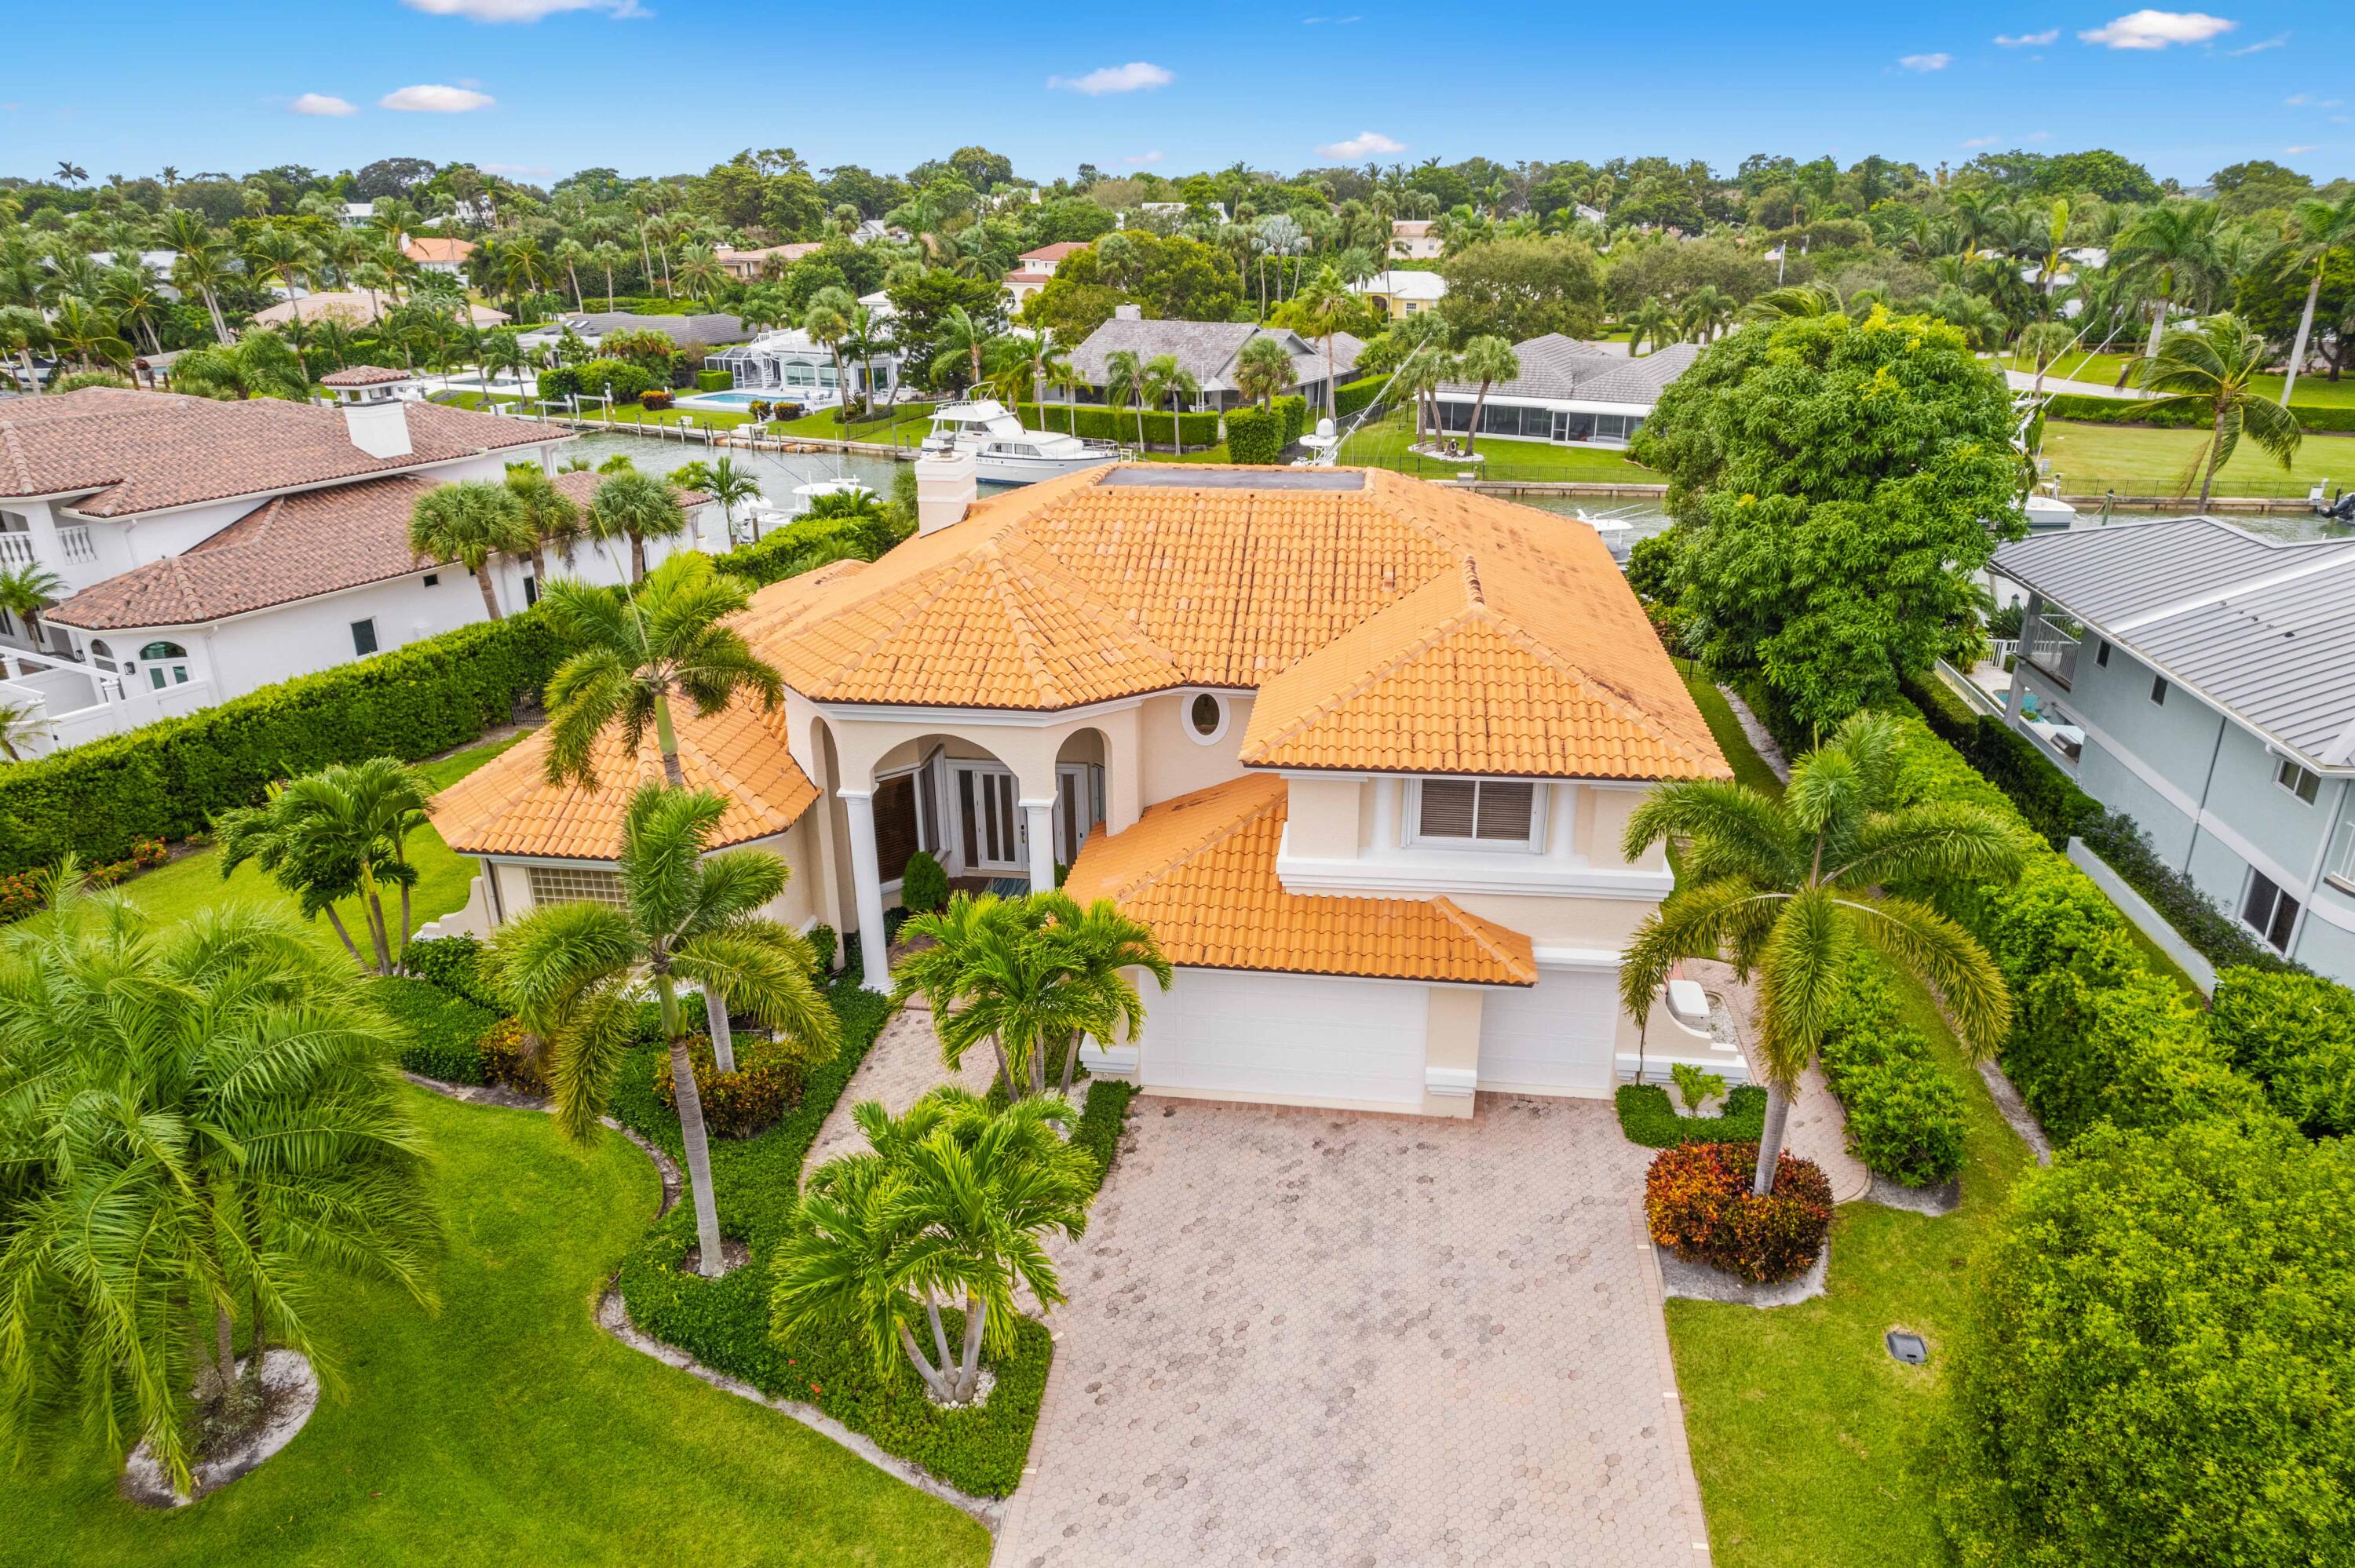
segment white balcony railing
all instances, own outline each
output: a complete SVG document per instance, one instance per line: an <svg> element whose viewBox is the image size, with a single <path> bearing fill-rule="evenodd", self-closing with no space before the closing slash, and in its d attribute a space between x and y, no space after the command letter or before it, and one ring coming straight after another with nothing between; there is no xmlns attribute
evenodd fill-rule
<svg viewBox="0 0 2355 1568"><path fill-rule="evenodd" d="M95 564L97 552L88 525L77 524L57 529L58 550L63 563L80 565ZM41 563L35 535L27 532L0 532L0 567L14 568Z"/></svg>
<svg viewBox="0 0 2355 1568"><path fill-rule="evenodd" d="M58 530L61 555L69 563L90 564L96 562L97 554L88 525L77 524L64 527Z"/></svg>
<svg viewBox="0 0 2355 1568"><path fill-rule="evenodd" d="M2325 867L2325 875L2346 890L2355 893L2355 817L2339 823L2336 842L2330 850Z"/></svg>
<svg viewBox="0 0 2355 1568"><path fill-rule="evenodd" d="M2078 637L2038 615L2028 620L2019 646L2020 656L2065 687L2071 686L2080 647Z"/></svg>
<svg viewBox="0 0 2355 1568"><path fill-rule="evenodd" d="M0 566L15 568L35 564L37 557L34 548L32 535L27 533L8 532L0 534Z"/></svg>

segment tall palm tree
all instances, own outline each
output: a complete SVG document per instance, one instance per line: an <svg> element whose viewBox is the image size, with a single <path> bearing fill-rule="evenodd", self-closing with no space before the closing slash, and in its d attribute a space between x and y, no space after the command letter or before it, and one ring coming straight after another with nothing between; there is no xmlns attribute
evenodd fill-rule
<svg viewBox="0 0 2355 1568"><path fill-rule="evenodd" d="M414 554L428 561L457 560L474 575L490 620L503 620L490 563L498 556L529 556L538 538L525 514L522 502L501 483L469 480L439 487L419 497L412 507L408 540Z"/></svg>
<svg viewBox="0 0 2355 1568"><path fill-rule="evenodd" d="M646 541L650 538L670 538L684 531L686 521L677 489L662 479L632 471L618 471L600 484L593 494L588 514L588 532L602 543L623 537L629 541L632 582L643 582L647 575Z"/></svg>
<svg viewBox="0 0 2355 1568"><path fill-rule="evenodd" d="M2355 249L2355 193L2349 194L2335 204L2315 196L2298 201L2291 215L2287 240L2277 254L2276 267L2284 273L2308 272L2308 289L2287 366L2280 404L2287 408L2306 356L2324 272L2332 255Z"/></svg>
<svg viewBox="0 0 2355 1568"><path fill-rule="evenodd" d="M424 1186L425 1151L393 1063L399 1037L346 974L274 913L236 906L207 910L177 927L159 927L118 895L80 895L58 876L52 907L0 941L0 1169L7 1171L0 1262L0 1416L19 1432L75 1413L117 1453L144 1437L182 1495L190 1489L200 1413L233 1442L255 1417L262 1352L275 1343L325 1364L325 1348L312 1339L310 1298L329 1274L384 1280L430 1306L439 1228ZM250 1344L242 1379L234 1351L240 1319Z"/></svg>
<svg viewBox="0 0 2355 1568"><path fill-rule="evenodd" d="M2217 470L2230 460L2244 434L2288 471L2303 438L2296 419L2285 406L2259 396L2253 384L2271 361L2271 351L2262 335L2229 313L2171 335L2158 355L2141 362L2137 384L2158 395L2145 406L2154 414L2170 410L2195 411L2209 421L2210 432L2184 475L2182 489L2188 489L2191 471L2201 475L2200 505L2208 507Z"/></svg>
<svg viewBox="0 0 2355 1568"><path fill-rule="evenodd" d="M534 461L508 464L503 483L517 498L533 541L528 552L536 588L544 593L549 583L546 553L552 546L569 551L583 529L579 508Z"/></svg>
<svg viewBox="0 0 2355 1568"><path fill-rule="evenodd" d="M1498 336L1485 335L1473 338L1457 357L1455 374L1463 380L1477 382L1477 391L1466 431L1465 450L1475 450L1486 399L1492 386L1515 379L1520 373L1519 362L1509 343Z"/></svg>
<svg viewBox="0 0 2355 1568"><path fill-rule="evenodd" d="M1699 342L1711 342L1734 313L1734 302L1712 283L1703 283L1686 297L1681 307L1682 323L1689 336Z"/></svg>
<svg viewBox="0 0 2355 1568"><path fill-rule="evenodd" d="M1966 1052L1976 1057L1992 1049L2009 1026L2010 999L1998 969L1972 937L1924 904L1881 889L1942 879L2004 880L2017 874L2022 857L2013 827L1986 808L1961 802L1896 804L1902 731L1888 715L1859 713L1796 766L1781 800L1728 781L1689 781L1660 785L1630 817L1622 849L1630 862L1664 840L1683 844L1678 888L1639 927L1621 970L1621 1002L1634 1016L1645 1017L1671 967L1681 958L1728 958L1742 980L1757 979L1759 1044L1769 1097L1753 1190L1763 1195L1773 1188L1791 1097L1817 1048L1856 947L1870 947L1933 989L1959 1026Z"/></svg>
<svg viewBox="0 0 2355 1568"><path fill-rule="evenodd" d="M0 355L12 356L21 361L24 380L34 396L42 395L43 387L39 370L33 356L36 350L47 348L52 341L48 321L38 310L24 305L0 306Z"/></svg>
<svg viewBox="0 0 2355 1568"><path fill-rule="evenodd" d="M1185 401L1201 396L1199 380L1182 366L1174 355L1156 355L1145 367L1140 398L1156 407L1165 399L1170 402L1173 418L1171 451L1182 453L1182 432L1180 418Z"/></svg>
<svg viewBox="0 0 2355 1568"><path fill-rule="evenodd" d="M2029 357L2034 368L2034 380L2031 396L2041 397L2044 379L2051 366L2077 342L2079 334L2062 321L2047 320L2032 323L2022 330L2016 343L2017 352Z"/></svg>
<svg viewBox="0 0 2355 1568"><path fill-rule="evenodd" d="M149 354L161 354L163 350L155 325L166 313L169 304L151 270L142 262L134 260L108 269L102 279L100 302L115 316L118 329L144 339Z"/></svg>
<svg viewBox="0 0 2355 1568"><path fill-rule="evenodd" d="M934 343L937 353L967 355L970 368L970 384L977 389L983 378L983 355L992 335L975 321L964 306L951 305L943 316Z"/></svg>
<svg viewBox="0 0 2355 1568"><path fill-rule="evenodd" d="M63 597L67 588L61 577L35 560L16 567L0 568L0 609L16 616L25 623L26 639L37 648L44 645L39 613Z"/></svg>
<svg viewBox="0 0 2355 1568"><path fill-rule="evenodd" d="M617 267L625 265L626 253L619 245L609 239L599 242L591 252L591 260L602 272L607 287L605 309L609 311L613 308L614 293L614 271Z"/></svg>
<svg viewBox="0 0 2355 1568"><path fill-rule="evenodd" d="M363 972L370 969L335 906L338 899L355 899L372 944L374 973L391 974L402 967L411 927L411 894L418 877L407 841L425 821L426 786L416 771L396 758L379 758L351 765L337 764L272 789L264 804L226 811L217 822L222 879L250 859L298 901L306 920L323 914ZM389 885L400 889L398 936L383 907L382 889Z"/></svg>
<svg viewBox="0 0 2355 1568"><path fill-rule="evenodd" d="M844 364L844 344L852 332L852 313L858 308L846 289L828 287L815 293L802 315L801 328L812 342L828 349L837 373L836 422L838 429L847 424L850 396Z"/></svg>
<svg viewBox="0 0 2355 1568"><path fill-rule="evenodd" d="M124 365L133 356L131 345L119 334L112 313L73 294L60 297L52 309L49 328L50 337L58 348L87 369Z"/></svg>
<svg viewBox="0 0 2355 1568"><path fill-rule="evenodd" d="M1341 323L1358 305L1338 271L1326 265L1300 284L1292 301L1293 318L1323 341L1327 371L1325 381L1327 415L1336 412L1337 377L1335 365L1335 338Z"/></svg>
<svg viewBox="0 0 2355 1568"><path fill-rule="evenodd" d="M724 525L730 541L733 543L732 521L733 506L762 496L762 485L754 472L738 466L731 457L721 457L709 463L693 465L698 471L692 487L712 496L722 506Z"/></svg>
<svg viewBox="0 0 2355 1568"><path fill-rule="evenodd" d="M1071 1116L1068 1103L1051 1098L1024 1100L996 1111L954 1086L943 1086L895 1119L879 1102L862 1102L853 1113L870 1150L833 1159L813 1172L774 1261L771 1324L786 1342L803 1334L857 1335L879 1377L888 1378L902 1354L937 1403L953 1407L971 1404L979 1394L982 1351L1012 1349L1018 1281L1045 1307L1063 1301L1060 1277L1040 1239L1050 1230L1073 1238L1084 1232L1086 1207L1096 1175L1092 1159L1057 1135ZM953 1353L940 1308L963 1298L962 1351ZM920 1324L929 1331L930 1357L916 1335Z"/></svg>
<svg viewBox="0 0 2355 1568"><path fill-rule="evenodd" d="M2108 264L2146 280L2156 307L2146 355L2155 359L2162 343L2169 311L2179 293L2202 288L2211 281L2218 264L2218 209L2212 202L2169 200L2145 210L2118 237Z"/></svg>
<svg viewBox="0 0 2355 1568"><path fill-rule="evenodd" d="M639 985L650 980L660 1008L697 1224L699 1273L712 1278L722 1273L720 1234L711 1179L709 1145L689 1045L692 1029L677 989L682 980L719 998L728 1011L753 1015L805 1063L827 1059L839 1044L839 1021L814 980L815 959L804 938L762 913L781 895L792 873L782 857L761 850L709 851L711 837L730 806L720 795L647 784L634 792L626 810L618 863L625 907L586 902L538 906L500 929L492 946L497 985L525 1027L549 1043L549 1078L561 1127L578 1139L593 1136L633 1041Z"/></svg>
<svg viewBox="0 0 2355 1568"><path fill-rule="evenodd" d="M1105 403L1114 411L1133 406L1137 408L1138 450L1141 453L1145 447L1143 413L1146 398L1146 367L1142 356L1134 350L1115 350L1105 355Z"/></svg>
<svg viewBox="0 0 2355 1568"><path fill-rule="evenodd" d="M1656 351L1677 340L1675 316L1672 310L1654 295L1646 298L1640 306L1628 313L1625 323L1630 330L1629 351L1631 355L1637 354L1647 340Z"/></svg>
<svg viewBox="0 0 2355 1568"><path fill-rule="evenodd" d="M1245 344L1238 355L1234 378L1237 392L1265 408L1271 408L1273 398L1296 385L1297 373L1291 355L1274 337L1258 334Z"/></svg>
<svg viewBox="0 0 2355 1568"><path fill-rule="evenodd" d="M314 252L301 239L284 228L270 227L259 229L245 242L245 257L250 269L276 274L286 290L295 332L299 334L303 320L299 297L299 279L314 264ZM306 366L302 373L306 387L310 379Z"/></svg>
<svg viewBox="0 0 2355 1568"><path fill-rule="evenodd" d="M549 779L594 783L592 750L599 735L616 725L634 752L650 726L655 733L666 776L675 789L684 784L669 698L675 694L692 701L699 716L714 715L739 695L751 695L773 710L783 698L783 679L755 655L741 633L725 622L750 602L750 584L718 571L700 552L684 552L666 560L625 597L566 578L549 585L544 611L559 639L576 649L554 673L546 689Z"/></svg>
<svg viewBox="0 0 2355 1568"><path fill-rule="evenodd" d="M568 236L558 242L552 253L553 261L562 268L575 295L576 310L585 314L585 300L581 291L578 272L581 264L591 260L591 251L578 240Z"/></svg>

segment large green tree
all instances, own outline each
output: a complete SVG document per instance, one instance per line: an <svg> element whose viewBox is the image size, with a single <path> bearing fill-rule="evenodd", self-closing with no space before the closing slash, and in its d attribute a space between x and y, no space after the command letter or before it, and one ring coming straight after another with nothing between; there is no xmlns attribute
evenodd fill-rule
<svg viewBox="0 0 2355 1568"><path fill-rule="evenodd" d="M1672 577L1674 603L1703 658L1720 670L1758 670L1804 723L1826 726L1893 694L1900 677L1927 673L1952 630L1975 613L1972 579L2001 540L2020 535L2021 463L2011 444L2015 418L2002 376L1974 357L1956 329L1922 318L1875 312L1861 321L1839 313L1745 324L1712 346L1663 396L1635 445L1637 460L1665 472L1680 546Z"/></svg>
<svg viewBox="0 0 2355 1568"><path fill-rule="evenodd" d="M1450 256L1442 270L1449 289L1441 311L1459 343L1478 335L1495 335L1515 344L1551 332L1575 337L1592 337L1600 326L1603 294L1601 269L1593 252L1582 241L1558 236L1501 238L1475 243Z"/></svg>

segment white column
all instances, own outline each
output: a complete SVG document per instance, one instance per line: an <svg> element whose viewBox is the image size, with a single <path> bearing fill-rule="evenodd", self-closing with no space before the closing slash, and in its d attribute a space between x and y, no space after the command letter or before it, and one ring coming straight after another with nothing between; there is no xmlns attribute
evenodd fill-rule
<svg viewBox="0 0 2355 1568"><path fill-rule="evenodd" d="M1402 785L1398 779L1379 778L1374 780L1371 821L1371 847L1376 853L1396 850L1401 844L1400 806Z"/></svg>
<svg viewBox="0 0 2355 1568"><path fill-rule="evenodd" d="M1020 803L1026 817L1031 890L1037 892L1051 890L1055 885L1055 849L1052 816L1055 801L1050 798L1043 800L1023 800Z"/></svg>
<svg viewBox="0 0 2355 1568"><path fill-rule="evenodd" d="M870 789L843 789L837 791L845 805L848 820L852 874L861 944L863 985L871 991L887 992L890 987L885 923Z"/></svg>

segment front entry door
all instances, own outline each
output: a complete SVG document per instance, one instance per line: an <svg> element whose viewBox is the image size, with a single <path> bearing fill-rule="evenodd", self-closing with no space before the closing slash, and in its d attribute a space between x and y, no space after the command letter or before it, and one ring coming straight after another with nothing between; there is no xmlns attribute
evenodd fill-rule
<svg viewBox="0 0 2355 1568"><path fill-rule="evenodd" d="M1015 777L1008 769L987 764L953 763L964 865L968 873L1014 873L1027 870L1023 820Z"/></svg>

